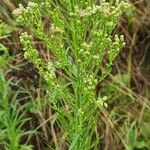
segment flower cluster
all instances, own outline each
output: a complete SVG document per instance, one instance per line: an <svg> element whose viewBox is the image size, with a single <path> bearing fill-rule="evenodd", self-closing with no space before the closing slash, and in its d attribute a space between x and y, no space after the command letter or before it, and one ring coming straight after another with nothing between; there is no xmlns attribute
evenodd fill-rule
<svg viewBox="0 0 150 150"><path fill-rule="evenodd" d="M93 0L89 0L85 3L81 1L76 2L64 0L57 2L46 0L40 4L31 2L30 1L26 9L21 4L13 13L18 16L18 22L29 28L40 41L44 43L47 48L54 59L53 59L46 63L42 60L40 58L37 50L33 48L32 43L33 38L26 33L22 34L20 40L24 48L26 58L35 65L42 77L51 85L48 91L51 100L50 103L58 115L59 123L68 137L70 143L76 141L84 144L82 145L75 143L81 147L74 147L71 149L86 149L84 141L88 141L92 142L92 132L95 125L97 118L96 112L98 108L107 107L106 96L97 98L98 91L96 90L97 85L108 75L114 60L117 56L120 50L125 45L123 35L119 36L117 35L113 36L112 33L118 22L120 15L129 8L128 4L123 2L116 2L115 6L112 3L104 2L96 6ZM49 19L46 32L45 32L43 19ZM81 126L88 123L93 126L88 126L88 128ZM91 133L91 137L87 140L87 133ZM78 132L76 127L80 127L80 135ZM97 75L101 69L102 75ZM106 56L108 61L104 61ZM70 109L66 112L66 107ZM57 71L57 77L55 76ZM107 62L108 64L102 63Z"/></svg>
<svg viewBox="0 0 150 150"><path fill-rule="evenodd" d="M19 4L19 8L15 9L13 12L14 15L18 17L22 15L24 11L24 8L22 4Z"/></svg>
<svg viewBox="0 0 150 150"><path fill-rule="evenodd" d="M95 4L91 6L88 6L86 2L85 5L86 8L82 9L81 7L81 9L77 6L74 7L74 12L70 12L70 16L72 17L74 16L78 16L82 18L83 17L88 17L93 15L99 13L106 17L113 14L114 15L115 15L119 16L121 12L122 13L123 12L130 7L129 4L128 4L124 2L119 3L117 1L115 6L114 6L107 2L104 3L100 4L102 5L95 5Z"/></svg>
<svg viewBox="0 0 150 150"><path fill-rule="evenodd" d="M90 54L91 54L92 46L93 48L93 42L91 42L88 44L84 42L83 44L82 42L81 49L80 48L79 52L81 56L82 57L88 59Z"/></svg>
<svg viewBox="0 0 150 150"><path fill-rule="evenodd" d="M110 66L113 62L113 61L116 57L120 51L120 49L124 47L125 46L124 37L122 34L120 37L117 35L115 35L115 39L113 40L115 40L113 43L111 39L109 39L110 43L112 43L109 48L111 49L108 51L109 62Z"/></svg>
<svg viewBox="0 0 150 150"><path fill-rule="evenodd" d="M37 50L33 48L32 44L32 40L33 40L31 35L27 35L29 34L26 32L24 32L20 37L21 44L25 45L24 46L25 55L24 53L24 55L26 59L27 59L31 62L34 63L35 66L38 70L40 74L49 84L54 85L55 83L54 84L54 80L56 77L55 72L55 68L53 64L51 63L53 62L49 62L47 65L42 61L43 60L39 58L39 55Z"/></svg>
<svg viewBox="0 0 150 150"><path fill-rule="evenodd" d="M91 93L91 90L95 90L97 82L98 82L96 78L95 79L94 75L90 74L92 75L87 75L87 76L83 78L83 82L85 86L84 90L85 88L85 91L90 91Z"/></svg>
<svg viewBox="0 0 150 150"><path fill-rule="evenodd" d="M19 4L19 9L18 7L15 11L14 9L13 13L16 17L17 15L17 21L18 23L26 26L32 30L33 30L33 28L38 30L42 28L41 22L42 24L41 18L40 7L37 3L31 2L29 2L27 7L26 8L21 4Z"/></svg>
<svg viewBox="0 0 150 150"><path fill-rule="evenodd" d="M63 30L58 27L56 27L52 24L50 29L50 33L54 35L58 34L62 34L63 32Z"/></svg>
<svg viewBox="0 0 150 150"><path fill-rule="evenodd" d="M100 108L104 106L105 107L107 108L108 106L106 102L108 99L108 97L106 96L102 97L98 97L98 99L96 101L96 106Z"/></svg>

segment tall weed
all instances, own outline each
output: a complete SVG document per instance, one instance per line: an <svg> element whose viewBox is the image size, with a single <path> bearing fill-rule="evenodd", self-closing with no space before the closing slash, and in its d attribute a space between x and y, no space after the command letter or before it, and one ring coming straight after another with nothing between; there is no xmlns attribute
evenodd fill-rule
<svg viewBox="0 0 150 150"><path fill-rule="evenodd" d="M123 2L119 3L118 1L114 3L103 2L97 6L93 0L81 1L66 0L56 1L48 0L43 2L29 2L26 8L20 3L19 8L13 12L17 17L17 22L27 27L30 31L34 33L35 37L44 43L51 53L53 57L46 62L42 60L37 50L32 46L33 37L26 32L21 35L20 40L24 48L26 58L35 65L39 73L45 80L49 86L47 92L49 95L49 106L52 108L56 115L58 124L63 133L63 140L65 139L67 147L71 150L83 150L98 149L99 137L96 125L98 119L99 113L103 107L107 107L107 96L101 95L99 91L97 91L97 87L111 71L112 65L120 50L125 44L123 35L117 35L113 36L112 33L115 28L122 13L128 10L129 6L128 4ZM51 23L48 27L48 32L45 32L44 27L44 17ZM55 145L55 149L61 149L60 145Z"/></svg>

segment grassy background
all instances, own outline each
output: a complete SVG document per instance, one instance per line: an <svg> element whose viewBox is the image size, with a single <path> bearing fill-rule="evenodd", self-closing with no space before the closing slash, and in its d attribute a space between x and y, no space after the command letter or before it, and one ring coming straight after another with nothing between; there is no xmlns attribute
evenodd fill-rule
<svg viewBox="0 0 150 150"><path fill-rule="evenodd" d="M143 150L148 150L150 146L150 132L149 128L150 122L150 100L150 50L150 0L132 0L131 2L135 6L134 10L125 15L121 18L118 26L115 32L125 35L127 45L121 52L114 66L112 73L99 88L103 94L109 95L109 106L107 109L103 109L98 122L98 130L101 136L100 147L103 150L124 150L122 149L134 150L138 149ZM66 149L61 132L57 125L57 120L55 115L51 109L46 104L47 99L45 91L46 87L41 86L43 81L39 76L34 67L23 58L23 52L19 40L19 35L24 29L16 24L11 12L18 6L19 1L15 0L0 0L0 19L2 20L0 23L0 97L0 105L0 149L10 149L14 150L19 149L31 149L31 147L26 145L33 145L35 150L51 149L58 144L62 146L62 150ZM40 51L41 55L45 58L50 57L48 53L40 42L35 41L35 45ZM27 4L26 0L22 1L22 3ZM11 139L12 137L16 137L16 139Z"/></svg>

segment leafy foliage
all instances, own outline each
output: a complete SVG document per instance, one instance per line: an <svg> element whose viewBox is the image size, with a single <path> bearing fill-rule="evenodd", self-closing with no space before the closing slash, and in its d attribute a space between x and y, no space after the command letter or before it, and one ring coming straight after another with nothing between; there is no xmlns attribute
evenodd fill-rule
<svg viewBox="0 0 150 150"><path fill-rule="evenodd" d="M87 150L92 148L97 149L97 145L99 138L96 129L96 123L99 115L98 111L104 106L107 106L106 102L107 98L106 96L102 96L96 92L96 88L105 77L110 73L113 62L120 50L125 45L123 36L115 35L113 38L112 33L118 22L120 15L128 9L129 5L123 2L120 3L116 2L115 6L110 3L104 2L99 5L95 5L93 0L83 1L65 1L67 0L55 1L48 0L45 2L39 3L29 2L27 7L25 8L20 4L18 9L14 10L14 14L17 16L17 20L19 24L25 25L28 29L34 33L36 37L44 43L55 58L46 63L41 59L37 50L32 45L33 37L26 32L21 34L20 40L24 48L26 58L35 65L39 73L47 82L49 86L47 93L49 93L49 102L50 106L55 112L57 114L58 122L69 144L69 150L80 150L78 149ZM47 18L51 22L48 33L44 32L43 16ZM103 66L103 62L106 55L108 57L108 61ZM93 140L93 136L95 132L96 143ZM98 75L101 67L102 75Z"/></svg>
<svg viewBox="0 0 150 150"><path fill-rule="evenodd" d="M21 144L22 139L26 133L26 132L22 130L23 126L27 120L29 120L28 118L24 119L24 113L22 113L23 109L23 107L18 109L19 101L16 99L18 92L10 99L11 94L13 94L9 86L9 82L11 81L6 81L3 73L1 69L0 72L0 101L1 99L0 106L0 145L6 150L18 150L16 149L25 150L31 150L32 148L33 147Z"/></svg>
<svg viewBox="0 0 150 150"><path fill-rule="evenodd" d="M58 1L48 1L40 3L29 2L27 7L25 8L20 4L18 9L14 10L14 14L18 16L17 19L18 23L24 25L34 33L36 37L42 41L47 47L54 57L55 58L45 63L40 57L37 50L32 45L33 38L26 32L21 35L20 39L25 51L25 58L32 62L38 70L39 74L46 80L49 86L48 92L49 94L49 102L50 106L55 112L57 114L58 122L69 144L69 149L80 150L78 149L83 149L87 150L92 148L97 149L97 145L99 137L96 131L96 124L99 113L97 113L103 106L107 106L106 102L107 96L103 97L96 92L96 87L110 72L114 60L118 54L120 49L125 45L123 36L116 35L112 38L112 33L118 22L120 15L129 8L129 4L122 2L120 3L116 2L115 6L111 3L104 2L99 5L95 5L93 0L83 1L68 1L64 0ZM44 32L42 16L47 17L51 22L48 33ZM108 60L103 66L104 57L108 56ZM96 142L94 143L93 138L92 138L95 132ZM102 74L99 76L98 74L101 68Z"/></svg>

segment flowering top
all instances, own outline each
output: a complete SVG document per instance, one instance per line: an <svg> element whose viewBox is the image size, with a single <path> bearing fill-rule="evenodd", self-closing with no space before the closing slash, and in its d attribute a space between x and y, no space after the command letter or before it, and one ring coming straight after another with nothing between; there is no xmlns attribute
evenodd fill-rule
<svg viewBox="0 0 150 150"><path fill-rule="evenodd" d="M112 35L113 32L118 22L120 15L128 9L129 5L123 2L119 3L118 0L115 5L103 1L100 5L95 5L94 0L81 1L63 0L60 1L46 0L40 4L38 3L29 2L26 8L20 4L18 9L13 12L17 17L18 24L24 25L45 45L54 59L51 59L46 62L41 59L39 54L32 44L32 37L28 34L26 32L21 35L20 40L24 48L26 58L34 64L40 74L47 82L50 86L48 92L50 95L50 100L49 102L55 111L57 111L59 122L69 139L73 142L80 139L81 143L84 143L80 148L72 148L75 149L87 149L84 147L87 140L88 142L83 126L91 125L88 129L88 133L94 132L93 127L97 121L93 120L98 116L96 112L97 110L107 106L107 102L108 100L106 96L103 97L97 89L100 83L111 71L111 67L121 48L125 46L123 35ZM44 23L48 21L48 25ZM72 144L76 146L80 144ZM91 136L89 139L93 139Z"/></svg>

